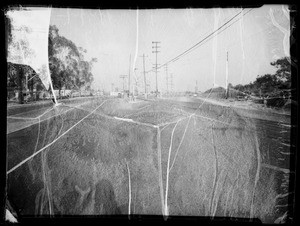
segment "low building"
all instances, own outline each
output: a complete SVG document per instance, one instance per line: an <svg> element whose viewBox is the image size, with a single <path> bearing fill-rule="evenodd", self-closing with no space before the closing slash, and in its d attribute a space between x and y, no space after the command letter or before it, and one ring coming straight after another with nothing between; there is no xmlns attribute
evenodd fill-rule
<svg viewBox="0 0 300 226"><path fill-rule="evenodd" d="M122 92L110 92L110 96L118 97L121 93Z"/></svg>

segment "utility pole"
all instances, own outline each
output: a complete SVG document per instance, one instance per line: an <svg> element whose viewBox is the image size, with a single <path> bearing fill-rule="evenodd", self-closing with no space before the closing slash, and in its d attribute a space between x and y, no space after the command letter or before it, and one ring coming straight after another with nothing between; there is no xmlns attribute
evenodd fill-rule
<svg viewBox="0 0 300 226"><path fill-rule="evenodd" d="M166 79L167 91L167 95L169 93L168 82L168 65L167 63L165 67L166 71Z"/></svg>
<svg viewBox="0 0 300 226"><path fill-rule="evenodd" d="M147 82L147 86L148 88L147 89L149 93L150 90L150 84L151 83Z"/></svg>
<svg viewBox="0 0 300 226"><path fill-rule="evenodd" d="M145 99L147 99L147 83L146 79L145 64L145 54L144 54L140 57L143 57L143 64L144 76L144 80L145 92L144 96L145 94Z"/></svg>
<svg viewBox="0 0 300 226"><path fill-rule="evenodd" d="M123 79L123 93L125 90L125 86L124 88L125 82L124 84L125 80L125 77L126 79L127 75L120 75L120 78Z"/></svg>
<svg viewBox="0 0 300 226"><path fill-rule="evenodd" d="M170 81L171 79L170 83L171 87L171 92L173 92L173 73L170 74Z"/></svg>
<svg viewBox="0 0 300 226"><path fill-rule="evenodd" d="M226 60L226 92L225 96L226 100L228 97L228 51L225 53L227 53Z"/></svg>
<svg viewBox="0 0 300 226"><path fill-rule="evenodd" d="M130 98L130 87L131 89L130 84L130 73L131 59L131 55L130 53L129 63L129 67L128 80L128 94Z"/></svg>
<svg viewBox="0 0 300 226"><path fill-rule="evenodd" d="M195 91L196 95L198 92L198 88L197 79L196 81Z"/></svg>
<svg viewBox="0 0 300 226"><path fill-rule="evenodd" d="M111 83L111 89L113 93L114 91L114 83Z"/></svg>
<svg viewBox="0 0 300 226"><path fill-rule="evenodd" d="M133 95L138 95L138 82L136 74L136 72L138 69L139 68L134 68L134 73L135 77L133 78L135 78L134 85Z"/></svg>
<svg viewBox="0 0 300 226"><path fill-rule="evenodd" d="M156 54L155 73L156 71L156 98L158 95L158 87L157 72L158 72L157 69L158 64L157 63L157 53L161 51L157 51L159 50L157 49L161 47L157 45L161 42L156 41L152 41L152 44L155 45L151 47L156 50L151 52Z"/></svg>

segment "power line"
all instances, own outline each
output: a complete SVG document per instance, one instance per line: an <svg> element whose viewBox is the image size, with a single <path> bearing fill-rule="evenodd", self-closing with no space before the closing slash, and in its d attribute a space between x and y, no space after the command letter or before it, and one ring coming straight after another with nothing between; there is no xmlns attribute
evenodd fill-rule
<svg viewBox="0 0 300 226"><path fill-rule="evenodd" d="M223 28L226 25L230 22L237 16L240 14L242 11L234 16L228 21L220 27L217 30L213 32L212 33L199 42L189 49L187 50L183 53L176 57L171 60L172 62L174 62L180 59L181 56L183 56L191 52L193 50L201 46L210 40L233 25L242 18L239 18L229 25L227 27ZM252 9L248 10L243 16L245 16L247 13L249 13ZM210 36L213 35L214 33L216 33L214 36L211 37ZM221 28L223 28L223 30L219 31ZM219 31L218 33L215 32ZM210 37L209 39L206 38ZM203 41L205 41L204 43ZM203 43L201 43L202 41ZM199 45L200 43L201 45Z"/></svg>
<svg viewBox="0 0 300 226"><path fill-rule="evenodd" d="M268 27L268 28L261 30L251 35L246 38L243 38L242 42L243 41L247 40L256 35L262 33L271 29L272 29L272 27ZM195 61L201 60L205 58L207 58L207 56L201 56L203 57L195 58L188 58L188 62L182 65L188 65L186 64L195 63L193 62L189 62L192 60L197 60ZM228 44L228 48L240 44L239 42L234 42L236 43L233 43L229 45ZM218 57L223 56L223 53L220 53L216 56ZM206 40L205 44L208 41L210 40ZM227 28L231 26L232 24L227 27ZM214 36L213 36L214 38L217 34ZM226 29L225 27L224 31ZM235 22L237 22L236 20Z"/></svg>
<svg viewBox="0 0 300 226"><path fill-rule="evenodd" d="M207 30L204 34L203 32L199 37L199 35L186 45L184 46L190 46L194 44L192 43L196 43L198 40L212 32L211 30ZM230 18L231 18L232 15L227 16L226 18L222 19L222 23L226 23L224 22L226 21ZM187 48L183 48L181 49L186 49ZM170 55L174 55L176 54L172 54ZM181 52L183 50L180 50L180 51ZM168 51L167 51L165 52L170 52ZM173 50L175 49L171 49ZM176 51L172 51L174 52ZM179 52L178 50L177 52Z"/></svg>
<svg viewBox="0 0 300 226"><path fill-rule="evenodd" d="M193 45L193 46L186 50L182 53L170 60L163 64L159 67L157 68L160 68L171 62L173 62L177 61L181 57L189 53L197 47L202 46L199 44L205 44L202 42L206 41L211 40L207 38L209 38L221 29L226 25L231 22L235 18L243 12L244 9L242 9L242 11L241 11L234 16L217 29L208 35L200 41L197 43ZM239 20L238 18L236 21L235 21L220 32L217 34L219 34L228 28ZM244 14L242 15L244 16L250 12L253 8L249 10Z"/></svg>
<svg viewBox="0 0 300 226"><path fill-rule="evenodd" d="M240 14L242 13L244 9L242 11L238 13L229 20L226 22L216 30L214 31L203 39L191 47L187 50L180 54L176 57L169 61L169 62L173 61L173 62L178 60L181 56L185 55L190 52L203 42L205 43L211 39L207 39L213 35L226 25L230 22ZM217 35L219 34L228 28L232 25L239 20L240 19L238 19L228 26L224 28L221 32L217 33ZM245 15L253 9L250 9L247 13L243 14ZM205 40L206 42L204 42Z"/></svg>

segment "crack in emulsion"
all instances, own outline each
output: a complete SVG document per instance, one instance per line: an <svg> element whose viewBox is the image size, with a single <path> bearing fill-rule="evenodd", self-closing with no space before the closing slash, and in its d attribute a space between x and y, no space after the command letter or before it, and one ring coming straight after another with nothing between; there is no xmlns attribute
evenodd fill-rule
<svg viewBox="0 0 300 226"><path fill-rule="evenodd" d="M137 57L139 45L139 22L138 24L139 18L139 11L137 8L136 13L136 46L134 60L132 67L132 71L134 72L134 78L136 82L135 83L136 85L137 79L135 71L135 68Z"/></svg>
<svg viewBox="0 0 300 226"><path fill-rule="evenodd" d="M284 35L283 42L283 47L285 56L289 58L290 54L289 52L290 48L289 47L290 29L286 29L277 22L274 16L274 13L272 8L270 8L269 14L272 22L274 26L278 28ZM287 12L287 8L286 10L282 4L282 9L289 23L289 20L290 22L289 16Z"/></svg>
<svg viewBox="0 0 300 226"><path fill-rule="evenodd" d="M261 168L261 155L260 151L259 146L257 135L254 136L255 141L255 145L257 161L257 168L255 178L253 191L251 203L250 214L250 219L253 219L254 217L254 201L255 195L257 184L259 180L259 176Z"/></svg>
<svg viewBox="0 0 300 226"><path fill-rule="evenodd" d="M243 36L244 38L243 33L244 35L243 27L244 23L243 25L243 16L241 13L241 19L239 25L240 23L240 38L241 42L242 54L242 60L243 58L242 65L242 70L240 83L242 84L244 74L245 60L245 54L244 47ZM242 11L243 11L242 7L241 10Z"/></svg>
<svg viewBox="0 0 300 226"><path fill-rule="evenodd" d="M218 179L218 157L215 145L214 137L213 132L214 125L213 123L211 128L212 142L213 148L215 159L215 174L213 183L213 187L212 194L210 202L210 216L214 217L213 212L213 202L215 194L216 186Z"/></svg>
<svg viewBox="0 0 300 226"><path fill-rule="evenodd" d="M169 215L168 204L167 205L168 195L169 179L169 169L171 153L172 149L172 145L173 141L174 133L178 124L181 121L179 120L178 120L173 129L172 132L170 140L169 152L168 157L167 167L166 178L166 186L164 207L164 216L168 216Z"/></svg>
<svg viewBox="0 0 300 226"><path fill-rule="evenodd" d="M128 182L129 180L128 185L129 190L128 201L129 199L128 206L128 214L130 217L131 211L131 184L130 171L127 160L126 159L126 164L128 175Z"/></svg>
<svg viewBox="0 0 300 226"><path fill-rule="evenodd" d="M158 163L158 172L160 193L161 199L162 213L164 216L164 209L165 209L164 205L164 201L163 186L162 171L161 150L161 132L159 127L157 127L157 147Z"/></svg>

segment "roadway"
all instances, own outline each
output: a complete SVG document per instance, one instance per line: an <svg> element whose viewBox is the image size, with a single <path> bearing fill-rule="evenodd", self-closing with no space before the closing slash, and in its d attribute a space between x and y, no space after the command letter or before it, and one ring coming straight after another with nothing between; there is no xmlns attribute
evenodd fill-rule
<svg viewBox="0 0 300 226"><path fill-rule="evenodd" d="M55 108L43 107L12 115L7 116L8 186L8 194L21 215L48 214L54 215L103 214L140 214L202 216L256 217L265 222L274 222L287 212L288 208L290 164L289 141L289 116L273 116L261 118L258 112L228 107L192 99L181 101L175 99L169 100L141 101L130 103L120 99L109 99L102 97L74 103L63 104Z"/></svg>

